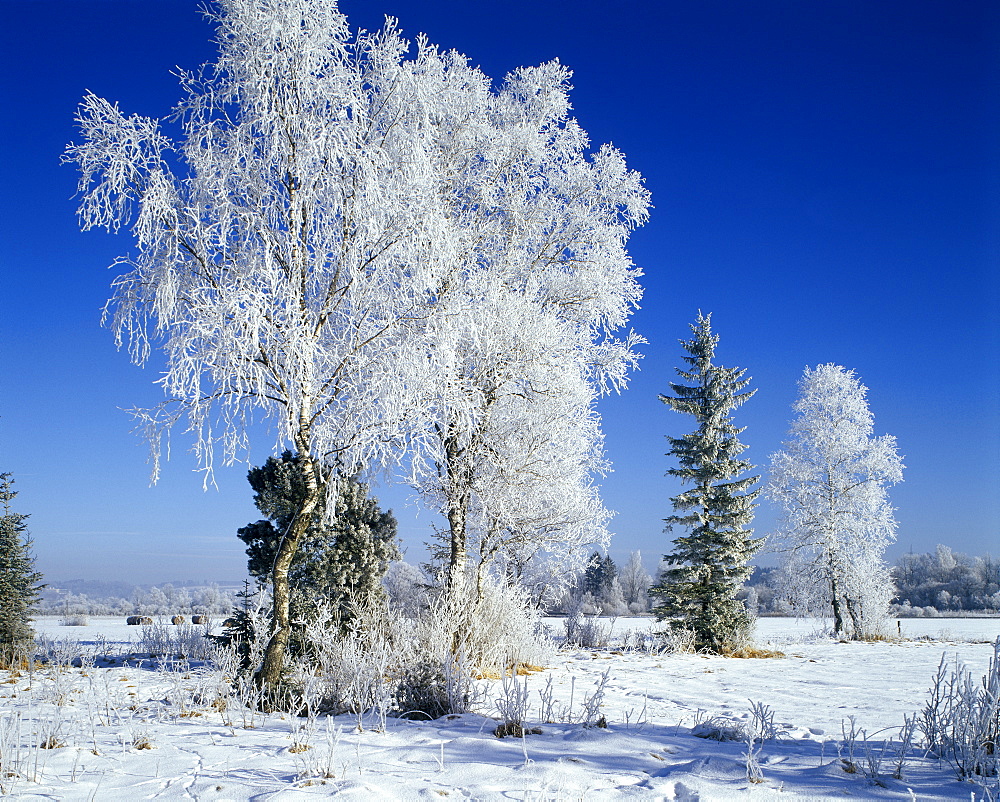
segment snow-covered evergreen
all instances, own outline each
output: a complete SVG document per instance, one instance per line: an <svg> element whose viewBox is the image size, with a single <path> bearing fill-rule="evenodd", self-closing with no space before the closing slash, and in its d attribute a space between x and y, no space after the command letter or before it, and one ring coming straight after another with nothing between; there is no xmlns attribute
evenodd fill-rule
<svg viewBox="0 0 1000 802"><path fill-rule="evenodd" d="M762 544L747 526L752 520L759 490L751 490L759 476L743 476L755 466L737 457L747 448L737 439L743 428L734 427L730 413L753 395L755 390L744 392L751 381L743 378L746 369L721 367L712 363L719 338L711 329L711 317L700 314L692 327L693 338L680 341L688 355L683 357L689 368L676 371L688 384L670 383L675 396L660 395L660 400L674 410L694 417L697 429L681 438L668 437L672 454L680 464L666 473L694 486L672 499L675 514L666 518L666 532L678 525L688 529L688 534L676 538L674 550L664 558L670 563L650 592L657 600L654 610L658 618L669 621L672 627L693 630L697 647L718 651L749 636L752 623L743 603L736 597L750 572L749 561Z"/></svg>
<svg viewBox="0 0 1000 802"><path fill-rule="evenodd" d="M13 511L11 503L18 494L12 489L13 479L11 473L1 473L0 478L0 563L0 667L9 667L21 650L31 643L33 636L30 618L33 606L39 597L41 574L37 572L25 521L30 516Z"/></svg>
<svg viewBox="0 0 1000 802"><path fill-rule="evenodd" d="M397 523L391 511L381 511L376 498L369 495L368 485L353 477L339 475L323 482L336 484L335 511L331 517L326 515L323 502L317 509L289 569L293 611L299 619L306 619L322 603L336 616L341 626L346 627L351 619L353 600L383 592L381 580L390 562L399 557L396 535ZM270 457L263 466L249 470L248 479L255 493L254 503L267 518L241 528L237 534L247 545L249 574L264 584L270 581L272 567L282 532L286 530L300 505L304 488L296 457L287 451L279 458Z"/></svg>
<svg viewBox="0 0 1000 802"><path fill-rule="evenodd" d="M784 511L776 537L786 545L785 575L787 592L800 610L833 617L835 635L856 639L881 635L894 589L884 557L887 545L895 539L896 523L886 488L902 480L903 465L893 436L874 437L874 421L866 399L867 389L852 370L830 363L806 369L799 383L800 394L793 407L797 414L783 449L772 455L767 493Z"/></svg>

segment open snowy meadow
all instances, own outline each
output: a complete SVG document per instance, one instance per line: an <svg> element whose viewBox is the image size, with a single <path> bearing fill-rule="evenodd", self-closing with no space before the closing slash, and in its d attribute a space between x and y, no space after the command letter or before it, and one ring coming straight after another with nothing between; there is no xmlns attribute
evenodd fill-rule
<svg viewBox="0 0 1000 802"><path fill-rule="evenodd" d="M0 672L0 785L12 799L233 799L281 800L338 795L359 799L658 799L801 798L996 799L997 777L959 782L953 763L925 754L918 729L907 737L903 722L923 708L939 664L967 666L976 683L988 670L1000 619L903 619L901 641L842 644L820 636L814 622L763 618L758 624L758 644L784 653L783 657L748 659L653 653L639 635L650 627L649 619L617 619L606 648L559 650L546 668L516 678L479 680L474 712L428 721L396 719L374 710L359 716L266 714L240 706L227 692L223 676L205 661L157 661L142 653L141 632L118 619L90 619L87 626L62 626L59 619L37 620L36 629L53 661L22 672ZM525 736L497 737L499 724L520 718ZM546 620L558 638L562 622Z"/></svg>

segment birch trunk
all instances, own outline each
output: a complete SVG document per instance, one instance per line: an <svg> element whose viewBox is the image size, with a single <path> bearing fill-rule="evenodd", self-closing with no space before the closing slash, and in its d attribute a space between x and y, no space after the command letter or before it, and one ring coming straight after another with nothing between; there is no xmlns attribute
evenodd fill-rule
<svg viewBox="0 0 1000 802"><path fill-rule="evenodd" d="M264 653L261 666L255 677L258 687L265 691L268 697L273 697L280 685L285 665L285 659L290 636L290 598L289 569L299 546L312 520L324 489L318 480L315 461L300 449L299 458L305 485L305 494L300 507L288 529L283 535L272 569L272 620L271 635Z"/></svg>
<svg viewBox="0 0 1000 802"><path fill-rule="evenodd" d="M448 436L444 443L447 462L446 468L450 490L448 502L447 517L449 524L449 557L446 580L446 585L450 588L463 579L468 564L467 519L471 488L470 469L465 465L467 455L455 436Z"/></svg>
<svg viewBox="0 0 1000 802"><path fill-rule="evenodd" d="M844 628L844 622L841 604L840 594L836 577L833 566L831 564L830 586L831 584L831 602L834 620L834 634L839 637L842 633Z"/></svg>

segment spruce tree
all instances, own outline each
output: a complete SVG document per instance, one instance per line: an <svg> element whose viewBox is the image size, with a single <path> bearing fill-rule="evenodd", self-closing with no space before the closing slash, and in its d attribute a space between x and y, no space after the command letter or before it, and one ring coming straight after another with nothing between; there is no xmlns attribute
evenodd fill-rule
<svg viewBox="0 0 1000 802"><path fill-rule="evenodd" d="M595 600L600 598L603 593L610 587L617 574L617 567L609 555L601 557L600 553L595 551L588 561L582 581L583 587L583 592L591 594Z"/></svg>
<svg viewBox="0 0 1000 802"><path fill-rule="evenodd" d="M675 550L664 558L669 562L650 594L660 600L654 610L659 620L668 620L671 627L693 630L697 648L719 652L750 633L751 620L737 594L752 569L747 565L764 540L752 538L753 530L746 527L752 520L759 490L750 490L760 477L738 478L755 467L737 456L747 448L736 438L744 429L734 427L729 413L750 398L756 391L743 392L751 381L743 378L746 369L721 367L712 363L719 337L711 331L711 315L704 317L699 311L691 339L679 341L689 355L682 357L690 368L676 371L688 384L670 383L675 396L660 395L660 399L673 410L693 416L697 424L696 430L679 438L668 437L671 447L669 454L677 458L679 466L666 472L693 486L671 500L675 513L665 519L667 533L679 524L689 531L674 540Z"/></svg>
<svg viewBox="0 0 1000 802"><path fill-rule="evenodd" d="M0 667L9 667L16 659L18 655L33 638L30 616L33 606L39 597L41 574L35 571L35 561L31 551L31 541L27 534L25 522L29 515L12 512L11 503L18 493L11 488L13 481L10 473L1 473L0 478L0 502L2 509L0 516Z"/></svg>
<svg viewBox="0 0 1000 802"><path fill-rule="evenodd" d="M319 603L326 602L337 612L343 627L351 620L351 601L382 592L380 581L390 561L400 559L396 538L397 524L392 512L380 510L377 499L368 495L369 487L354 477L335 475L323 480L336 483L335 515L329 523L325 517L325 499L318 505L289 569L289 584L292 596L293 619L300 619ZM247 544L248 572L263 584L269 580L282 533L290 526L306 490L298 458L287 451L278 459L271 456L263 466L249 470L248 479L255 493L254 503L267 518L239 529L237 534Z"/></svg>

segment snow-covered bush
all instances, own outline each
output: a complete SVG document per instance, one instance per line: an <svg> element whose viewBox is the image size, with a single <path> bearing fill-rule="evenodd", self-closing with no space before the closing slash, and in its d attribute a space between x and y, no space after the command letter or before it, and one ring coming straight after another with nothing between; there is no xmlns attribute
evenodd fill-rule
<svg viewBox="0 0 1000 802"><path fill-rule="evenodd" d="M592 613L586 604L585 598L577 600L576 604L570 609L564 621L565 635L564 644L568 646L577 646L587 648L603 648L608 644L610 637L610 627L598 619L596 613Z"/></svg>
<svg viewBox="0 0 1000 802"><path fill-rule="evenodd" d="M770 706L763 703L750 700L748 714L741 719L729 714L716 714L710 715L704 710L698 710L690 733L696 737L723 742L728 741L771 741L779 737L779 731L774 721L774 711Z"/></svg>
<svg viewBox="0 0 1000 802"><path fill-rule="evenodd" d="M463 659L459 658L447 658L440 662L429 660L419 660L406 665L396 689L395 700L397 716L408 718L437 718L443 715L468 712L480 699L472 681L473 677Z"/></svg>
<svg viewBox="0 0 1000 802"><path fill-rule="evenodd" d="M290 680L309 705L325 712L357 714L360 726L367 714L384 721L387 714L433 718L449 713L466 712L478 699L474 684L476 677L503 675L513 664L539 664L549 661L554 651L523 589L489 582L480 591L470 582L451 589L437 588L415 618L404 616L379 593L354 603L351 626L343 633L333 610L321 607L303 627L305 647L303 656L290 672Z"/></svg>
<svg viewBox="0 0 1000 802"><path fill-rule="evenodd" d="M542 627L539 611L532 606L525 589L486 578L480 591L472 582L457 583L453 588L439 590L426 610L418 617L416 637L419 650L434 661L461 655L472 670L482 673L500 673L514 664L544 665L554 654L555 646Z"/></svg>
<svg viewBox="0 0 1000 802"><path fill-rule="evenodd" d="M162 623L155 623L143 626L137 645L137 650L158 658L168 658L204 660L209 659L214 655L215 645L206 637L208 632L206 627L186 623L178 625L169 625Z"/></svg>
<svg viewBox="0 0 1000 802"><path fill-rule="evenodd" d="M696 651L697 640L695 634L691 630L675 627L662 630L656 630L654 634L658 641L659 651L670 654L690 654Z"/></svg>
<svg viewBox="0 0 1000 802"><path fill-rule="evenodd" d="M303 623L303 638L307 655L298 661L292 672L296 684L309 691L305 694L311 706L318 710L335 714L350 712L360 716L374 709L383 717L391 706L392 682L405 672L405 666L411 659L412 623L391 614L383 599L374 595L365 600L354 602L351 622L346 632L341 629L337 611L328 606L320 606L311 620Z"/></svg>

